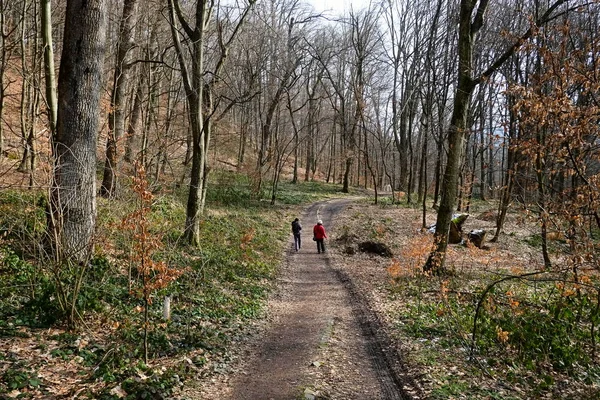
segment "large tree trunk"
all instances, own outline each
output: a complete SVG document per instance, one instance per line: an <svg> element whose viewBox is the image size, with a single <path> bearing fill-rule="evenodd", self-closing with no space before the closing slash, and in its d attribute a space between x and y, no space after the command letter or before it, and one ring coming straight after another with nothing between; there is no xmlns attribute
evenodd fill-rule
<svg viewBox="0 0 600 400"><path fill-rule="evenodd" d="M99 121L100 99L103 80L102 76L105 47L107 13L105 0L68 0L67 5L63 47L58 86L58 95L59 107L57 119L57 134L53 146L53 153L55 165L51 199L57 257L83 262L91 255L91 247L96 221L96 150Z"/></svg>
<svg viewBox="0 0 600 400"><path fill-rule="evenodd" d="M137 6L138 0L124 0L123 9L120 26L119 40L114 75L108 126L109 128L106 146L106 155L103 179L100 190L100 194L105 197L111 197L115 195L117 183L117 169L120 157L118 146L125 130L125 115L126 108L127 90L130 78L130 51L134 46Z"/></svg>
<svg viewBox="0 0 600 400"><path fill-rule="evenodd" d="M432 270L435 274L441 272L444 268L451 219L456 200L459 174L467 133L467 127L469 107L471 96L476 86L472 78L472 63L474 39L483 22L483 16L487 4L485 0L480 3L475 22L471 21L476 2L472 0L461 0L458 44L459 68L458 83L455 94L453 111L448 134L448 158L441 188L441 199L437 217L435 238L436 248L430 255L424 267L426 271Z"/></svg>

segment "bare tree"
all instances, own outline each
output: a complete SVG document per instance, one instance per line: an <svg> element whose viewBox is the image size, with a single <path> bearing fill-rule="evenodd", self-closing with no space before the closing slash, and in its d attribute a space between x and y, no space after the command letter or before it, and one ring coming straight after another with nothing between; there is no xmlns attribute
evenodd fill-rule
<svg viewBox="0 0 600 400"><path fill-rule="evenodd" d="M210 142L210 121L215 111L213 87L219 77L219 73L228 54L228 48L254 3L253 0L243 7L240 16L229 37L219 36L220 56L213 72L213 83L207 83L204 77L206 52L205 45L207 30L215 5L213 1L203 0L198 0L195 9L193 26L188 23L181 8L179 0L169 0L168 4L172 35L180 67L188 108L188 115L192 137L192 159L190 187L186 211L186 219L184 235L190 243L195 244L199 243L200 227L200 216L203 211L207 180L207 155ZM181 41L177 23L181 26L192 47L190 56L191 62L187 60Z"/></svg>
<svg viewBox="0 0 600 400"><path fill-rule="evenodd" d="M211 15L213 3L206 0L198 0L195 13L195 27L190 26L185 19L178 0L168 0L172 34L176 49L187 99L191 133L192 133L192 155L191 178L186 212L185 237L190 243L195 244L199 243L200 227L200 215L202 211L201 199L203 188L205 184L205 172L204 167L207 150L205 146L204 115L202 107L202 101L204 93L204 83L203 79L205 51L205 34ZM191 42L193 48L191 66L186 62L177 27L176 20L181 24L185 33Z"/></svg>

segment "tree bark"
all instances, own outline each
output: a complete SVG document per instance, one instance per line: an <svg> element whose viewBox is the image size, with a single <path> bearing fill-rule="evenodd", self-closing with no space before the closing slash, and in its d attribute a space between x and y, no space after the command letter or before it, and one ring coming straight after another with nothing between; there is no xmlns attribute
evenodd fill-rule
<svg viewBox="0 0 600 400"><path fill-rule="evenodd" d="M3 120L4 111L5 89L5 74L9 57L8 50L6 46L6 40L8 36L6 29L5 0L0 0L0 121ZM4 131L3 124L0 122L0 158L4 156Z"/></svg>
<svg viewBox="0 0 600 400"><path fill-rule="evenodd" d="M142 121L142 105L144 93L145 77L146 76L143 71L140 74L140 78L135 91L133 106L127 129L127 135L124 159L127 162L133 162L136 149Z"/></svg>
<svg viewBox="0 0 600 400"><path fill-rule="evenodd" d="M45 82L46 104L50 129L52 139L55 136L57 119L58 107L56 87L56 81L53 46L52 31L51 8L51 0L41 0L42 37L44 49L44 66Z"/></svg>
<svg viewBox="0 0 600 400"><path fill-rule="evenodd" d="M423 270L439 273L444 269L449 230L457 194L458 179L460 172L460 166L465 146L465 140L467 136L467 127L469 104L472 93L476 86L472 78L472 68L473 48L475 36L483 23L483 17L487 4L486 0L480 1L475 21L471 21L476 2L472 0L461 0L459 28L458 49L459 64L458 83L454 99L454 105L448 133L448 158L443 178L441 190L441 199L437 217L435 238L436 248L430 255Z"/></svg>
<svg viewBox="0 0 600 400"><path fill-rule="evenodd" d="M58 99L57 130L56 139L53 144L53 153L55 166L51 196L51 203L56 242L56 254L59 260L65 258L82 263L92 255L92 242L96 221L96 150L99 121L100 100L103 80L102 76L105 47L107 12L105 0L68 0L67 4L63 46L58 85Z"/></svg>

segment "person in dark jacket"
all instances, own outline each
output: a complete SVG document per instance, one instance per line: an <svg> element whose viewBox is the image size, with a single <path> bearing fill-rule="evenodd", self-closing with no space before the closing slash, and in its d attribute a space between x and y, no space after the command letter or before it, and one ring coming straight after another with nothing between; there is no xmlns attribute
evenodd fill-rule
<svg viewBox="0 0 600 400"><path fill-rule="evenodd" d="M314 226L313 230L314 240L316 240L318 253L325 252L324 239L328 237L327 236L323 225L322 220L318 220L316 225Z"/></svg>
<svg viewBox="0 0 600 400"><path fill-rule="evenodd" d="M295 251L298 252L301 247L301 232L302 228L298 218L295 218L291 225L292 225L292 232L294 237L294 241Z"/></svg>

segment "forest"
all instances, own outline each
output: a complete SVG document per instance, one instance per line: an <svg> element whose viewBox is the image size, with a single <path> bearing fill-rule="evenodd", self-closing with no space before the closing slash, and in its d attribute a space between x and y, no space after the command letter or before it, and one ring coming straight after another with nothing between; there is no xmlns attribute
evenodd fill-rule
<svg viewBox="0 0 600 400"><path fill-rule="evenodd" d="M336 198L359 199L337 223L331 257L339 264L368 263L385 289L369 307L380 312L390 336L414 345L407 360L428 398L595 398L599 392L600 260L600 3L595 0L380 0L339 13L317 10L301 0L0 0L0 349L0 398L172 398L190 377L207 380L226 369L235 345L263 318L289 243L289 221L312 203ZM384 261L344 252L362 229L369 238L388 243L396 256ZM469 214L467 229L485 229L483 243L458 245L451 238L456 214ZM462 360L459 366L429 353L443 347ZM474 390L476 380L503 381L510 389L487 386ZM433 344L429 350L418 344L423 337ZM457 378L448 373L453 367L462 371ZM376 291L366 283L357 290Z"/></svg>

